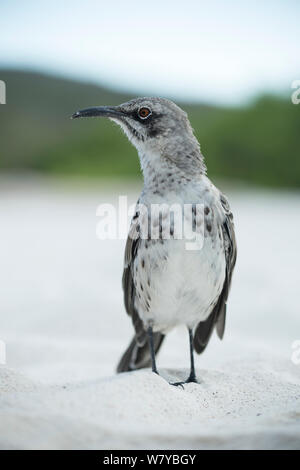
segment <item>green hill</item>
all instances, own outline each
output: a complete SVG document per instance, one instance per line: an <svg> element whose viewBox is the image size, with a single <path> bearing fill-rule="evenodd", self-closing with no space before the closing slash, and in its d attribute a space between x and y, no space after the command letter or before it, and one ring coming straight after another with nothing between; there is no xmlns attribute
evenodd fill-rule
<svg viewBox="0 0 300 470"><path fill-rule="evenodd" d="M108 121L95 119L72 121L69 118L74 111L81 108L103 104L117 104L125 101L133 96L118 93L90 84L40 74L0 69L0 79L6 81L7 91L7 105L0 105L0 169L8 171L34 170L46 173L105 177L118 176L134 176L139 174L139 166L136 152L117 127ZM233 179L263 185L300 187L300 153L299 149L300 107L293 104L288 100L268 96L259 99L250 106L242 108L220 108L209 106L178 103L188 112L206 160L210 176Z"/></svg>

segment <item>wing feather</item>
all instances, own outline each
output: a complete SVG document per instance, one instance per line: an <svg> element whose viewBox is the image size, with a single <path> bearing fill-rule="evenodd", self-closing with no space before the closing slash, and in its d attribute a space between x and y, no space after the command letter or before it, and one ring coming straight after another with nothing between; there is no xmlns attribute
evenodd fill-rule
<svg viewBox="0 0 300 470"><path fill-rule="evenodd" d="M222 290L218 300L207 320L199 323L196 329L194 337L194 347L197 353L203 352L207 345L214 328L215 326L219 338L222 339L224 334L226 317L227 301L231 283L234 267L236 262L237 250L234 228L233 217L229 204L225 196L221 194L220 199L225 215L225 219L222 226L222 231L223 235L226 266L225 278Z"/></svg>
<svg viewBox="0 0 300 470"><path fill-rule="evenodd" d="M139 229L139 215L137 211L132 220L132 221L127 240L125 249L124 266L122 281L125 308L127 313L132 317L132 321L136 332L136 340L139 345L144 345L146 337L142 322L135 307L136 290L135 287L133 277L134 262L140 242Z"/></svg>
<svg viewBox="0 0 300 470"><path fill-rule="evenodd" d="M131 316L133 324L135 330L135 334L131 342L119 361L117 368L118 373L142 368L151 366L151 356L147 341L147 335L142 321L135 306L136 292L133 276L134 272L134 263L141 240L139 235L140 231L139 222L139 216L138 211L133 218L131 226L126 244L125 251L124 268L122 281L124 296L124 302L127 313ZM156 331L153 335L153 341L155 353L159 350L164 339L164 335Z"/></svg>

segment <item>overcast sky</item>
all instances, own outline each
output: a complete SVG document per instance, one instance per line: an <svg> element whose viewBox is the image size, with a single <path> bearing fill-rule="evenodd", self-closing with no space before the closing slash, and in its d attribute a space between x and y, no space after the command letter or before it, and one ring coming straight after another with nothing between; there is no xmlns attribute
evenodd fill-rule
<svg viewBox="0 0 300 470"><path fill-rule="evenodd" d="M159 1L75 0L55 1L35 0L0 0L0 66L26 67L92 81L112 87L145 94L152 94L219 103L238 103L264 90L289 92L292 81L300 77L300 0L265 0L261 1L231 0Z"/></svg>

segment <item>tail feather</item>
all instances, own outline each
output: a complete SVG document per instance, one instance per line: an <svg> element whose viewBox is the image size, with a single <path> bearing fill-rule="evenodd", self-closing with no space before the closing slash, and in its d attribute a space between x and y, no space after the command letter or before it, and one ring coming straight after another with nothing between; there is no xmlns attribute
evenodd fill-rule
<svg viewBox="0 0 300 470"><path fill-rule="evenodd" d="M138 345L135 335L122 357L117 367L117 373L132 371L137 369L146 368L151 366L151 356L147 340L142 345ZM160 348L165 336L160 333L153 333L153 341L155 353L159 351Z"/></svg>

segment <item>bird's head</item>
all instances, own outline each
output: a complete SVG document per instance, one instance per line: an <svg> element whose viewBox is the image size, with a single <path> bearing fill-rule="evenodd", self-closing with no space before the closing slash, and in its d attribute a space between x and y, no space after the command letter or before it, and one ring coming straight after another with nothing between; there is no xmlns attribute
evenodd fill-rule
<svg viewBox="0 0 300 470"><path fill-rule="evenodd" d="M172 101L163 98L150 97L136 98L129 101L118 106L105 106L93 107L77 111L71 118L92 117L106 117L117 123L124 131L128 138L137 149L140 155L155 155L160 158L169 158L176 164L183 167L191 163L188 159L193 159L198 163L201 155L198 142L195 137L186 113Z"/></svg>

